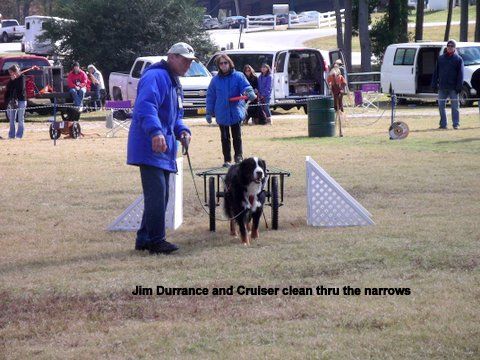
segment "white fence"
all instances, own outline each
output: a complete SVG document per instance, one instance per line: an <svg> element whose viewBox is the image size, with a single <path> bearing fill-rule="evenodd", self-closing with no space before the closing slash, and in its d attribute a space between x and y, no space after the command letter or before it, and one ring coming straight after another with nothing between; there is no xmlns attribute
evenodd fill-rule
<svg viewBox="0 0 480 360"><path fill-rule="evenodd" d="M246 29L255 30L262 30L273 29L273 30L289 28L311 28L332 27L336 27L336 22L335 11L322 13L316 12L312 12L305 14L295 15L289 14L288 19L274 15L246 16ZM344 17L345 9L340 9L342 24L344 21Z"/></svg>

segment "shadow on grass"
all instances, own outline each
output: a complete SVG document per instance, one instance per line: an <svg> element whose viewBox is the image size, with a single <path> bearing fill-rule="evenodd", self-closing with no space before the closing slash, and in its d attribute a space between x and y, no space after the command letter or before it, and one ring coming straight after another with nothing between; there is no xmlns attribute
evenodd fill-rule
<svg viewBox="0 0 480 360"><path fill-rule="evenodd" d="M438 144L452 144L465 143L469 143L477 141L480 141L480 138L467 138L463 139L459 139L446 141L440 141L436 143Z"/></svg>
<svg viewBox="0 0 480 360"><path fill-rule="evenodd" d="M442 132L454 131L469 130L474 130L479 128L477 127L465 127L456 130L450 129L440 129L436 128L428 129L414 130L410 130L410 133L420 133L437 132L441 133Z"/></svg>

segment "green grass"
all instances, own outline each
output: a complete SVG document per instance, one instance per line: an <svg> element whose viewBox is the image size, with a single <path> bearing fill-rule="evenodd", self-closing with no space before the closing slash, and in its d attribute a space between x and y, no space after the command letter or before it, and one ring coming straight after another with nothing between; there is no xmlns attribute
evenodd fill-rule
<svg viewBox="0 0 480 360"><path fill-rule="evenodd" d="M425 11L424 16L424 22L446 22L448 12L446 9L441 11ZM468 6L468 17L469 21L476 20L476 6ZM452 21L460 21L460 6L456 6L453 10L452 17ZM409 22L415 23L416 19L416 10L412 10L409 16Z"/></svg>
<svg viewBox="0 0 480 360"><path fill-rule="evenodd" d="M410 135L403 141L389 141L387 132L390 121L387 115L378 121L378 113L367 113L368 118L350 116L344 127L345 138L307 138L307 117L297 113L292 120L274 118L273 127L248 126L243 128L244 154L264 157L269 165L291 170L292 176L286 179L285 204L280 210L280 230L266 230L262 219L260 238L249 247L242 246L239 239L230 237L227 223L218 221L216 234L208 231L208 220L197 201L188 168L184 166L184 224L168 237L182 248L172 256L151 256L133 251L134 233L107 233L105 229L141 192L138 169L125 165L126 134L121 132L114 138L105 138L104 123L83 121L84 138L77 140L60 139L55 147L48 137L47 123L28 122L24 140L0 140L0 340L0 357L5 359L190 358L214 358L431 359L477 359L479 355L480 240L478 175L480 170L480 124L477 109L461 109L461 130L439 131L435 107L399 108L398 115L410 126ZM375 227L315 228L306 225L306 199L305 158L309 154L372 214ZM278 296L134 297L130 294L136 285L226 287L231 285L363 287L410 287L411 296ZM194 169L202 169L222 164L218 127L190 121L193 137L190 152ZM0 123L0 135L5 137L8 124ZM270 208L266 206L266 218L270 222Z"/></svg>
<svg viewBox="0 0 480 360"><path fill-rule="evenodd" d="M305 46L316 48L325 49L333 49L338 48L337 43L336 36L329 36L310 40L305 42ZM444 26L425 26L424 29L424 40L433 41L443 41L444 36L445 28ZM452 25L450 32L450 38L459 39L460 29L459 25ZM360 52L360 45L358 36L352 38L352 52ZM468 37L469 41L474 41L474 34L475 28L473 24L469 24L468 33ZM409 28L409 32L414 39L415 29L413 28Z"/></svg>

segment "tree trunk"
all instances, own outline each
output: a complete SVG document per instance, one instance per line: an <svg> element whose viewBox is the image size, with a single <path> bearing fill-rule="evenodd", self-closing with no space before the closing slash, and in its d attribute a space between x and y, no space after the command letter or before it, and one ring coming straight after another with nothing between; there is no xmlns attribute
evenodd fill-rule
<svg viewBox="0 0 480 360"><path fill-rule="evenodd" d="M236 15L239 16L241 15L240 12L239 0L234 0L236 12Z"/></svg>
<svg viewBox="0 0 480 360"><path fill-rule="evenodd" d="M24 22L25 17L29 16L30 5L31 5L32 0L24 0L23 3L23 15L22 22Z"/></svg>
<svg viewBox="0 0 480 360"><path fill-rule="evenodd" d="M461 0L461 8L460 29L460 41L465 42L469 41L468 40L468 0Z"/></svg>
<svg viewBox="0 0 480 360"><path fill-rule="evenodd" d="M424 0L419 0L421 1L417 1L416 16L416 22L415 37L415 41L423 40L423 35L424 15Z"/></svg>
<svg viewBox="0 0 480 360"><path fill-rule="evenodd" d="M403 42L407 42L409 41L408 34L408 0L400 0L399 6L400 22L400 35L401 33L400 40Z"/></svg>
<svg viewBox="0 0 480 360"><path fill-rule="evenodd" d="M359 0L358 22L359 32L359 36L361 51L361 68L363 72L367 72L371 71L371 44L369 35L368 22L369 17L368 6L368 0Z"/></svg>
<svg viewBox="0 0 480 360"><path fill-rule="evenodd" d="M476 2L476 17L475 32L474 41L476 42L480 42L480 1L478 0Z"/></svg>
<svg viewBox="0 0 480 360"><path fill-rule="evenodd" d="M445 31L444 37L444 41L448 41L450 37L451 22L452 14L453 10L454 0L449 0L448 7L447 21Z"/></svg>
<svg viewBox="0 0 480 360"><path fill-rule="evenodd" d="M345 0L345 21L344 44L344 53L347 71L352 72L352 0Z"/></svg>
<svg viewBox="0 0 480 360"><path fill-rule="evenodd" d="M343 26L341 18L340 8L340 4L339 0L334 0L334 7L336 19L337 40L337 47L343 51L344 50L343 37Z"/></svg>

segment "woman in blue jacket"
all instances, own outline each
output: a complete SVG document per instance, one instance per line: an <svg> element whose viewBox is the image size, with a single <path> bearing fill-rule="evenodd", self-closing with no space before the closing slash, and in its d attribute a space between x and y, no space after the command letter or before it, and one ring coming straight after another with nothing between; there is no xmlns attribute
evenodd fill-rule
<svg viewBox="0 0 480 360"><path fill-rule="evenodd" d="M213 78L208 88L206 102L206 119L208 123L212 123L212 116L215 116L216 121L220 128L221 136L222 149L224 160L224 167L230 166L232 160L231 153L230 130L233 138L234 156L234 161L237 163L243 160L241 132L240 122L245 118L246 112L245 100L233 100L232 98L238 97L243 94L247 94L249 100L254 100L256 96L251 86L242 72L235 71L233 61L225 54L221 54L216 58L215 62L219 71L217 75Z"/></svg>
<svg viewBox="0 0 480 360"><path fill-rule="evenodd" d="M266 117L266 124L271 124L271 114L269 105L271 97L272 87L272 78L270 66L264 62L261 67L261 74L258 79L258 89L260 100L261 105L262 103L262 108L265 113Z"/></svg>

